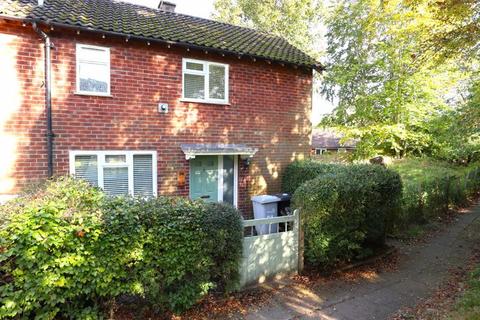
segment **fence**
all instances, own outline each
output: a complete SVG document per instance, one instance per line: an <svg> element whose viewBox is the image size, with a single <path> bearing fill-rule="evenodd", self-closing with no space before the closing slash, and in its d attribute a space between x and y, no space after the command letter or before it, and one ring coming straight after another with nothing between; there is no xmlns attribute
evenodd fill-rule
<svg viewBox="0 0 480 320"><path fill-rule="evenodd" d="M245 231L245 236L243 240L243 258L240 271L241 278L240 282L241 288L251 284L262 283L268 278L284 274L297 273L303 262L301 257L299 258L300 237L299 226L299 211L295 210L293 215L261 219L246 220L243 222ZM269 230L268 234L258 234L256 230Z"/></svg>

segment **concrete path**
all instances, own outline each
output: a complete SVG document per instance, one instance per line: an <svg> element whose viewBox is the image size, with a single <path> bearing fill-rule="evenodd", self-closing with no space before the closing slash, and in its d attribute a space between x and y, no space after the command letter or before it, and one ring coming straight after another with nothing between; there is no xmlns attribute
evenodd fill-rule
<svg viewBox="0 0 480 320"><path fill-rule="evenodd" d="M310 289L298 286L288 287L275 292L267 303L255 310L249 310L246 319L257 320L324 319L339 320L386 319L400 308L415 305L420 298L428 297L449 275L449 269L463 265L471 253L476 243L480 243L480 204L468 210L465 214L461 215L447 228L441 231L425 243L407 246L400 244L394 244L399 247L401 253L397 271L377 274L372 279L364 279L355 283L350 283L343 281L336 281Z"/></svg>

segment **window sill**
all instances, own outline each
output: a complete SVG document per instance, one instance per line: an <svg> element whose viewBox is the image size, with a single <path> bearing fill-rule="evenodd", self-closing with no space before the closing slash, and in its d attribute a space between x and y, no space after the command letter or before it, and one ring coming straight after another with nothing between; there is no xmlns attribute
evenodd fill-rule
<svg viewBox="0 0 480 320"><path fill-rule="evenodd" d="M223 102L207 100L203 100L193 99L183 98L178 101L183 102L193 103L206 104L211 104L228 106L232 105L228 102Z"/></svg>
<svg viewBox="0 0 480 320"><path fill-rule="evenodd" d="M81 92L75 91L74 94L77 95L87 96L102 97L112 98L114 97L110 94L95 93Z"/></svg>

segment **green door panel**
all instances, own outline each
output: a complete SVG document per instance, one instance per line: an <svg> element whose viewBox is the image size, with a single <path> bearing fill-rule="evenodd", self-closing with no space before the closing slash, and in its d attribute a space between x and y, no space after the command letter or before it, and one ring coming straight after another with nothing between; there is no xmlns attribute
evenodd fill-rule
<svg viewBox="0 0 480 320"><path fill-rule="evenodd" d="M198 156L195 158L190 160L190 199L202 199L208 202L218 202L218 156Z"/></svg>

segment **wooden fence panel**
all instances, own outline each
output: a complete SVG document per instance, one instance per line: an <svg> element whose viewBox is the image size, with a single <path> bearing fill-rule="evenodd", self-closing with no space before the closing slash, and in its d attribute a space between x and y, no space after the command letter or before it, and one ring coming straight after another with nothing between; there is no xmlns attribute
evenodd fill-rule
<svg viewBox="0 0 480 320"><path fill-rule="evenodd" d="M255 226L266 225L277 226L276 231L278 232L260 235L253 232L243 238L243 257L240 270L241 278L240 285L243 287L264 282L268 278L285 274L297 273L299 264L299 211L296 209L293 215L262 219L244 220L244 226L247 231L253 231ZM276 230L272 226L269 230Z"/></svg>

